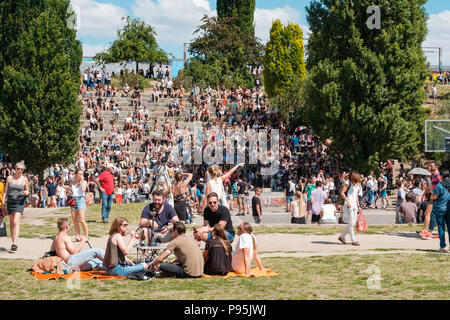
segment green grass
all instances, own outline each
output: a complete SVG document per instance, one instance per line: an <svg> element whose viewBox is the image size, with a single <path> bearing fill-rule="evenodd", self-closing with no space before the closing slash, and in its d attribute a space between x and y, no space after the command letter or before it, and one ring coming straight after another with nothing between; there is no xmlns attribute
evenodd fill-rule
<svg viewBox="0 0 450 320"><path fill-rule="evenodd" d="M450 281L450 267L448 255L435 253L431 254L402 254L354 255L301 258L263 258L264 268L269 268L283 274L279 277L212 279L154 279L150 282L141 282L122 279L101 281L93 280L82 281L79 289L67 287L67 280L38 281L25 271L33 265L31 261L1 259L2 271L0 278L2 285L0 291L2 299L73 299L77 300L100 299L130 299L134 300L151 299L174 299L175 295L180 300L193 299L205 300L214 299L252 300L283 299L427 299L449 299ZM367 284L369 277L369 268L378 267L380 271L380 289L369 289Z"/></svg>

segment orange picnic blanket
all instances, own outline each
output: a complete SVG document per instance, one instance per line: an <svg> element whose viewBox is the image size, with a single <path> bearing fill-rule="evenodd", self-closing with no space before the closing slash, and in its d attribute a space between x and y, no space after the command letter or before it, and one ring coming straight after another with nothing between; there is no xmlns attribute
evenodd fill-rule
<svg viewBox="0 0 450 320"><path fill-rule="evenodd" d="M240 273L230 272L225 276L215 276L207 275L203 274L202 277L205 278L219 277L223 278L238 277L267 277L274 276L278 276L282 275L269 269L258 270L260 269L258 268L253 268L249 271L252 273L248 275L244 273Z"/></svg>
<svg viewBox="0 0 450 320"><path fill-rule="evenodd" d="M35 278L37 280L49 280L53 279L57 280L61 278L66 279L79 280L77 279L84 280L88 280L92 279L103 280L117 279L126 278L125 276L107 276L105 271L84 271L75 273L71 273L62 275L55 273L47 273L43 274L41 273L37 273L32 271L31 273Z"/></svg>

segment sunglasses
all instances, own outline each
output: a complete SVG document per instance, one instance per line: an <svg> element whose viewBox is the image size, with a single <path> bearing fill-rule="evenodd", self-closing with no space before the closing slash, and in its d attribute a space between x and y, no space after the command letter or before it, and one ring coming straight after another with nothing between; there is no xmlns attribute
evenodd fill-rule
<svg viewBox="0 0 450 320"><path fill-rule="evenodd" d="M16 168L16 170L24 170L24 168Z"/></svg>
<svg viewBox="0 0 450 320"><path fill-rule="evenodd" d="M209 205L217 204L217 201L213 202L208 202Z"/></svg>
<svg viewBox="0 0 450 320"><path fill-rule="evenodd" d="M127 224L122 224L122 226L127 227L129 225Z"/></svg>

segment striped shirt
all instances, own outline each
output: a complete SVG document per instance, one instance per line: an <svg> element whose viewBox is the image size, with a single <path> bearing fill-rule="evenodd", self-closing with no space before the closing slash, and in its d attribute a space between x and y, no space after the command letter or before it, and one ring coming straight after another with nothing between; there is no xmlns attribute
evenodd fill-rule
<svg viewBox="0 0 450 320"><path fill-rule="evenodd" d="M435 189L437 184L442 181L442 179L439 172L436 173L436 174L432 176L432 183L431 183L433 191Z"/></svg>

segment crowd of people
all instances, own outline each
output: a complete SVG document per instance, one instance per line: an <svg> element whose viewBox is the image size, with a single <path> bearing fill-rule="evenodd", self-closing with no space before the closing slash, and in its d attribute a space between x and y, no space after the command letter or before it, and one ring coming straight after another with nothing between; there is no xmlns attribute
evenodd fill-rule
<svg viewBox="0 0 450 320"><path fill-rule="evenodd" d="M201 88L195 84L188 94L182 86L177 87L170 77L161 78L154 88L150 100L145 102L138 85L131 90L126 84L120 92L111 87L110 74L86 69L80 89L80 95L89 124L83 128L79 140L80 149L76 163L68 167L57 165L50 167L45 180L31 174L23 175L27 190L28 205L35 207L48 207L67 206L69 198L79 198L72 210L76 234L80 238L79 222L86 237L88 230L84 217L85 208L97 199L102 198L102 220L107 224L112 201L123 203L152 200L150 196L157 188L164 190L168 203L174 207L182 222L193 223L192 217L205 211L208 194L217 193L221 203L229 210L237 209L237 215L252 214L257 224L263 221L262 192L264 188L284 193L287 212L291 213L293 223L346 223L354 226L355 208L385 208L389 205L386 191L397 188L396 223L427 222L426 205L430 194L428 181L409 176L402 167L399 176L395 178L392 161L380 164L380 175L356 175L342 165L341 155L330 151L330 141L323 143L311 129L301 126L290 133L277 108L270 109L267 96L260 88ZM223 142L223 163L246 161L237 157L241 153L248 157L250 141L238 144L238 138L227 139L229 128L250 137L253 130L266 130L268 151L265 165L260 158L256 164L214 165L219 147ZM201 164L175 164L175 157L194 156L197 152L203 153L211 150L214 160L203 160ZM8 155L1 153L2 168L0 178L6 179L17 174ZM168 100L162 122L154 114L149 103L160 103ZM279 129L279 159L271 151L272 129ZM273 175L261 175L261 169L270 166L275 160L279 171ZM118 95L125 98L133 112L122 113ZM133 156L136 143L144 155L141 159ZM100 185L109 171L107 191ZM92 141L94 136L103 132L101 142ZM229 159L226 151L235 148L237 152ZM106 124L104 118L113 114L113 120ZM203 122L198 130L193 124L199 120ZM350 229L346 229L352 238L352 243L357 243ZM253 190L255 197L249 197Z"/></svg>

